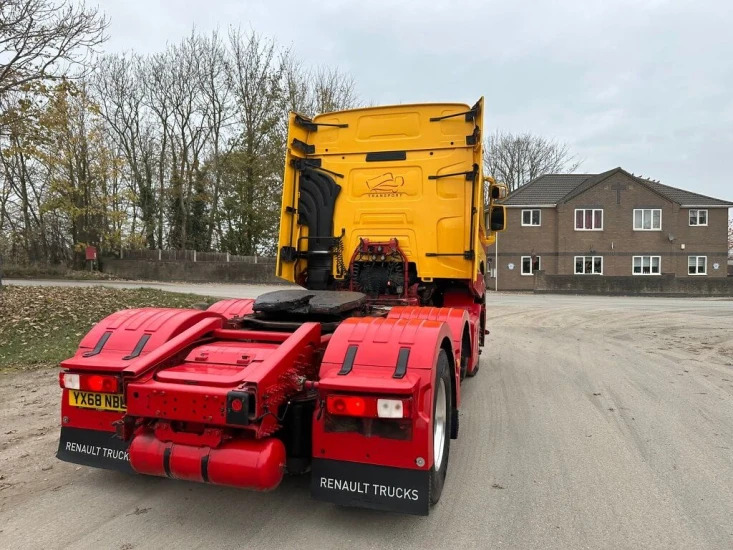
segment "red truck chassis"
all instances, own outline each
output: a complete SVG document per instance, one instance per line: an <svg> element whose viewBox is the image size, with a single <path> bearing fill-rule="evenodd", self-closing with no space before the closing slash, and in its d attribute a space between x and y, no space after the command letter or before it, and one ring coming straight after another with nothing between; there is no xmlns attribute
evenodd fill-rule
<svg viewBox="0 0 733 550"><path fill-rule="evenodd" d="M224 300L203 311L147 308L121 311L104 319L84 337L75 355L61 364L62 424L58 458L90 466L258 490L276 489L285 473L300 474L310 470L312 497L334 503L416 514L427 514L431 503L437 502L446 476L450 438L457 438L461 380L477 371L479 347L484 335L484 304L469 287L444 292L444 307L397 306L390 309L375 305L358 291L281 290L253 300Z"/></svg>

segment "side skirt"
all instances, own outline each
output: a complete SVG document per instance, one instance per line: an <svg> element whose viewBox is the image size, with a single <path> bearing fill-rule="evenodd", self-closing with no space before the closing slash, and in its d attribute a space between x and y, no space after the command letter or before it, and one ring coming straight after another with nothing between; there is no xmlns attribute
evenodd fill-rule
<svg viewBox="0 0 733 550"><path fill-rule="evenodd" d="M416 515L429 515L429 471L398 468L314 458L312 463L311 494L315 499L346 506L351 506Z"/></svg>
<svg viewBox="0 0 733 550"><path fill-rule="evenodd" d="M62 427L57 454L57 458L64 461L98 468L111 469L126 472L133 473L128 456L128 443L120 439L112 432L66 427Z"/></svg>

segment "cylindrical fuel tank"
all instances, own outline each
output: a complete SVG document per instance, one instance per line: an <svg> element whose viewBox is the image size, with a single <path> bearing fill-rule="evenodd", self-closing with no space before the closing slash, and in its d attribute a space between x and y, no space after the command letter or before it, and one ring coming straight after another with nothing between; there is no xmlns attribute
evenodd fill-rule
<svg viewBox="0 0 733 550"><path fill-rule="evenodd" d="M279 440L271 437L259 440L231 440L214 449L209 447L199 447L160 441L152 434L140 434L133 438L128 451L131 467L138 473L193 481L204 482L263 491L275 489L282 480L285 468L286 456L284 444Z"/></svg>

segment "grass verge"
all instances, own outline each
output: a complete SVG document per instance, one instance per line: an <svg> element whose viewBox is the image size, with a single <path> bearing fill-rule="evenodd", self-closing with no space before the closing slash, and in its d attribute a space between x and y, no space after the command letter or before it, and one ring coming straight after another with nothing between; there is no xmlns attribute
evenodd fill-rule
<svg viewBox="0 0 733 550"><path fill-rule="evenodd" d="M78 288L72 287L26 287L8 286L0 289L0 371L55 366L60 361L73 355L81 339L93 325L111 313L123 309L143 307L160 307L189 308L197 304L214 302L218 299L189 294L172 293L150 289L115 289L99 287Z"/></svg>

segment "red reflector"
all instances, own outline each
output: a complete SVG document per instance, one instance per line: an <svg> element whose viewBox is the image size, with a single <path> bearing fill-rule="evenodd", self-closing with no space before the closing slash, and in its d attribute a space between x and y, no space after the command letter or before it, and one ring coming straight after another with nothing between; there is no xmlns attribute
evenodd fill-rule
<svg viewBox="0 0 733 550"><path fill-rule="evenodd" d="M231 409L235 412L239 412L243 409L243 404L241 399L235 399L231 401Z"/></svg>
<svg viewBox="0 0 733 550"><path fill-rule="evenodd" d="M367 414L367 402L373 400L372 398L367 398L355 396L327 396L327 409L330 414L352 416L372 416Z"/></svg>
<svg viewBox="0 0 733 550"><path fill-rule="evenodd" d="M344 399L340 398L329 398L328 403L328 408L329 412L339 414L345 414L346 410L346 403Z"/></svg>

